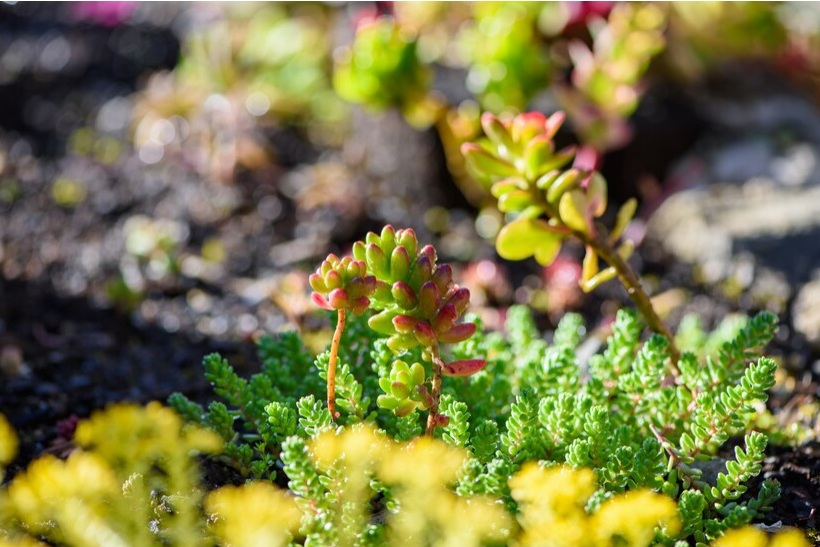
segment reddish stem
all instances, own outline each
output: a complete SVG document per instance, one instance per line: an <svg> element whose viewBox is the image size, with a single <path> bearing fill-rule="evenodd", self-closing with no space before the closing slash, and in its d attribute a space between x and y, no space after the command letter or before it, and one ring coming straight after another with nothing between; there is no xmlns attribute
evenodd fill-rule
<svg viewBox="0 0 820 547"><path fill-rule="evenodd" d="M336 383L336 364L341 337L345 324L345 309L339 309L338 311L336 328L332 340L327 375L327 399L328 409L331 415L334 420L340 416L336 409L335 401L336 397L335 391Z"/></svg>
<svg viewBox="0 0 820 547"><path fill-rule="evenodd" d="M438 345L437 343L431 347L433 371L432 388L431 398L432 396L432 403L429 412L426 429L426 435L431 437L434 435L435 429L439 424L439 408L441 395L443 363L440 358Z"/></svg>

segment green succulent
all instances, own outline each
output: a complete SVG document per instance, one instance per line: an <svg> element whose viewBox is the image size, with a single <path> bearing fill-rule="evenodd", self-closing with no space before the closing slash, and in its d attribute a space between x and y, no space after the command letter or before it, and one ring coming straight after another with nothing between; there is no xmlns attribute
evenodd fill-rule
<svg viewBox="0 0 820 547"><path fill-rule="evenodd" d="M410 365L401 360L395 360L388 376L380 378L379 386L385 393L377 398L377 405L381 408L392 411L399 417L407 416L416 409L427 410L433 405L432 398L425 384L426 380L426 373L423 365L417 362Z"/></svg>

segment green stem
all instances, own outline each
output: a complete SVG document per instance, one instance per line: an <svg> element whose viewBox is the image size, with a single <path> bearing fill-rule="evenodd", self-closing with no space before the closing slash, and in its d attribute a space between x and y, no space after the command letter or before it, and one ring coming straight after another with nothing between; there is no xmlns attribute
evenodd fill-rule
<svg viewBox="0 0 820 547"><path fill-rule="evenodd" d="M680 359L680 352L675 343L673 335L654 308L650 298L644 289L638 276L625 260L619 255L605 235L591 226L592 234L572 229L572 234L585 245L592 248L598 256L615 269L630 298L633 302L651 330L656 333L660 334L668 339L672 374L675 378L679 378L680 372L677 366ZM537 203L551 219L560 219L560 216L554 207L546 200L541 192L533 191ZM530 185L536 184L531 180Z"/></svg>
<svg viewBox="0 0 820 547"><path fill-rule="evenodd" d="M339 309L338 311L336 328L332 339L327 374L327 403L329 412L334 420L340 416L336 409L335 401L336 397L335 391L336 383L335 375L338 351L345 324L345 309Z"/></svg>
<svg viewBox="0 0 820 547"><path fill-rule="evenodd" d="M680 374L677 364L680 359L680 352L675 343L672 333L660 317L654 307L648 294L644 289L638 276L625 260L617 253L606 239L600 235L592 236L582 232L575 231L574 235L584 243L590 247L606 262L618 272L618 277L626 289L627 293L646 322L650 330L663 336L668 339L672 373L677 378Z"/></svg>

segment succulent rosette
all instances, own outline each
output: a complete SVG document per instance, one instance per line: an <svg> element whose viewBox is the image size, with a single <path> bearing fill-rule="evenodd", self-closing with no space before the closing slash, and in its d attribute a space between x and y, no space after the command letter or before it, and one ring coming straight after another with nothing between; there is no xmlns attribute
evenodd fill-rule
<svg viewBox="0 0 820 547"><path fill-rule="evenodd" d="M325 310L348 310L356 315L360 315L370 306L371 298L376 286L376 279L367 273L367 268L364 262L348 257L341 258L331 253L314 274L309 275L309 283L314 292L311 296L314 303Z"/></svg>
<svg viewBox="0 0 820 547"><path fill-rule="evenodd" d="M369 319L369 324L375 331L389 336L388 345L392 350L399 352L411 349L419 345L429 348L442 343L456 343L467 339L475 333L477 327L471 323L460 322L469 304L470 294L468 289L460 287L453 282L453 271L449 264L437 264L437 253L430 244L418 250L418 242L413 229L394 230L392 226L386 226L380 234L369 233L365 241L354 244L353 251L355 258L366 262L368 271L377 277L373 307L382 310Z"/></svg>

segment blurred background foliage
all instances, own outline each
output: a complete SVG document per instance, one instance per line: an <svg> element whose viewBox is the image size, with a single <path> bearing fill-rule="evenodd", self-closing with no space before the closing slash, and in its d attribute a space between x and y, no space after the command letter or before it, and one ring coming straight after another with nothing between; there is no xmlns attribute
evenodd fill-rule
<svg viewBox="0 0 820 547"><path fill-rule="evenodd" d="M555 139L559 145L580 144L579 162L603 166L616 205L636 196L644 199L643 219L674 184L666 182L676 162L708 127L710 111L698 111L698 93L722 75L752 68L817 99L820 10L812 4L758 2L638 3L602 2L450 2L150 4L85 2L51 10L37 4L0 7L0 47L0 215L0 268L6 280L47 278L60 294L81 295L134 313L147 323L161 322L166 331L191 330L205 336L242 335L302 324L306 311L304 274L285 273L351 241L354 235L387 222L413 226L461 264L479 302L500 306L523 301L555 317L566 309L581 309L588 300L577 291L578 253L569 248L546 270L499 261L490 244L504 223L485 187L467 174L458 147L481 136L480 115L488 111L505 118L527 110L568 112L568 122ZM743 293L727 286L727 296Z"/></svg>

